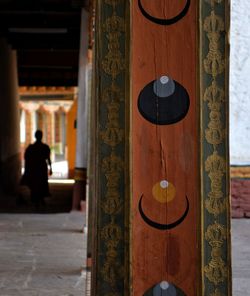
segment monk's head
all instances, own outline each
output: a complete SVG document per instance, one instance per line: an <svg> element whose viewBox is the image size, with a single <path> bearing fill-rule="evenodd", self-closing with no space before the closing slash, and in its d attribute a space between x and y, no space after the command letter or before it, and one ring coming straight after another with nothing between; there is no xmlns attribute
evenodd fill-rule
<svg viewBox="0 0 250 296"><path fill-rule="evenodd" d="M37 130L35 133L35 137L37 141L41 141L43 136L43 134L41 130Z"/></svg>

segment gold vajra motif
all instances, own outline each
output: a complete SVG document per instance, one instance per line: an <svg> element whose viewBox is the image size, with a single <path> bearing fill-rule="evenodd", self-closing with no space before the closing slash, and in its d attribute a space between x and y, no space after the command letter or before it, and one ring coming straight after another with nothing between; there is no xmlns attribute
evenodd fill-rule
<svg viewBox="0 0 250 296"><path fill-rule="evenodd" d="M218 155L218 152L214 150L213 154L208 157L205 163L205 170L210 174L208 174L211 181L212 182L216 183L217 186L215 187L221 187L222 180L221 182L221 180L223 176L226 171L226 164L225 160L222 156Z"/></svg>
<svg viewBox="0 0 250 296"><path fill-rule="evenodd" d="M108 52L104 58L102 62L102 67L104 71L108 74L112 76L113 80L125 69L125 61L122 54L120 50L120 43L119 41L121 34L124 30L124 19L114 14L111 17L106 20L103 26L104 31L108 34L106 36L108 40Z"/></svg>
<svg viewBox="0 0 250 296"><path fill-rule="evenodd" d="M226 172L226 163L225 158L219 155L218 150L218 146L224 143L226 131L222 121L222 110L224 110L225 96L224 90L217 83L217 76L225 72L224 48L222 52L220 48L220 42L224 45L224 40L221 40L224 35L225 29L223 18L215 13L215 5L223 2L223 0L204 0L211 5L211 12L205 19L203 24L204 34L208 40L208 52L203 60L204 72L212 77L211 85L205 89L203 100L206 102L209 109L209 119L205 133L205 139L212 147L213 152L207 158L205 162L205 170L208 174L210 181L210 190L205 201L205 207L208 212L216 217L224 213L226 209L227 203L223 189L223 183ZM221 292L216 286L226 280L228 275L228 267L222 257L223 247L224 243L227 239L227 234L226 227L216 222L207 226L205 237L211 247L210 257L206 259L207 264L204 268L205 277L214 285L214 292L209 293L210 296L222 296Z"/></svg>
<svg viewBox="0 0 250 296"><path fill-rule="evenodd" d="M212 258L209 263L209 264L204 267L204 271L206 276L209 280L211 282L216 285L217 285L220 283L224 282L227 277L227 267L226 267L224 262L221 257L217 256L218 257Z"/></svg>
<svg viewBox="0 0 250 296"><path fill-rule="evenodd" d="M208 106L211 110L216 111L220 111L222 104L225 100L224 90L217 85L216 81L213 81L211 86L210 86L205 90L204 97L204 101L206 101L208 102Z"/></svg>
<svg viewBox="0 0 250 296"><path fill-rule="evenodd" d="M112 220L112 222L104 227L101 232L102 239L106 242L106 246L109 248L116 248L122 238L122 234L120 226L116 225Z"/></svg>
<svg viewBox="0 0 250 296"><path fill-rule="evenodd" d="M225 227L219 223L215 222L213 225L209 225L205 234L205 238L208 242L209 244L212 248L211 255L211 259L209 263L204 267L204 271L206 276L210 281L216 285L217 285L225 280L227 276L227 268L222 258L222 246L227 237L227 233Z"/></svg>
<svg viewBox="0 0 250 296"><path fill-rule="evenodd" d="M117 54L112 53L108 53L105 58L102 62L102 66L104 71L108 74L115 78L116 76L122 72L125 68L125 63L120 52L115 53Z"/></svg>
<svg viewBox="0 0 250 296"><path fill-rule="evenodd" d="M124 101L124 92L117 84L116 77L125 70L125 60L123 51L119 48L124 44L120 41L124 34L125 28L125 19L117 15L116 10L118 10L117 5L122 1L118 0L104 0L106 4L111 5L113 11L111 16L104 18L101 34L105 35L105 40L103 39L102 48L105 48L105 53L100 55L102 58L101 65L105 78L105 87L102 91L101 96L102 103L106 106L107 121L100 132L100 136L103 142L111 148L108 156L105 156L101 161L101 169L105 176L106 180L106 187L104 192L101 192L101 207L107 218L110 222L106 222L101 231L101 239L105 247L103 264L100 268L103 280L110 286L112 292L103 293L104 296L119 296L117 285L124 276L124 270L122 264L118 246L123 239L123 235L122 226L114 222L116 215L121 212L123 205L123 201L120 190L120 180L122 176L124 168L124 163L123 158L117 155L115 150L116 146L124 141L124 128L121 128L121 123L120 113L121 102ZM121 218L119 223L122 223ZM108 86L106 83L109 81Z"/></svg>
<svg viewBox="0 0 250 296"><path fill-rule="evenodd" d="M223 294L219 291L220 290L216 288L214 292L211 294L209 295L212 296L223 296Z"/></svg>
<svg viewBox="0 0 250 296"><path fill-rule="evenodd" d="M108 121L106 125L105 130L100 132L100 135L104 142L108 145L112 147L116 147L119 143L123 141L124 137L124 129L119 128L119 103L111 103L107 105L108 113Z"/></svg>
<svg viewBox="0 0 250 296"><path fill-rule="evenodd" d="M105 4L106 3L113 6L113 7L120 3L122 1L120 0L105 0Z"/></svg>
<svg viewBox="0 0 250 296"><path fill-rule="evenodd" d="M124 19L116 15L113 15L107 19L106 20L103 26L104 31L108 33L114 33L114 35L111 35L109 42L118 42L119 45L119 38L117 38L121 35L116 33L118 33L123 32L125 27ZM112 38L113 36L113 40Z"/></svg>
<svg viewBox="0 0 250 296"><path fill-rule="evenodd" d="M212 11L210 15L205 19L204 24L204 30L207 32L207 36L209 40L209 51L204 61L204 67L206 72L211 75L212 75L214 79L215 77L223 72L225 68L225 62L219 49L219 41L221 34L221 32L225 30L224 25L224 23L221 17L216 15L214 11Z"/></svg>
<svg viewBox="0 0 250 296"><path fill-rule="evenodd" d="M117 262L116 258L110 257L107 256L106 262L105 260L102 270L101 271L103 278L107 283L109 283L112 288L115 288L117 280L120 280L123 276L123 272L119 262Z"/></svg>
<svg viewBox="0 0 250 296"><path fill-rule="evenodd" d="M207 101L209 109L211 110L209 115L210 119L209 124L208 122L208 127L205 131L205 135L206 139L210 144L214 145L218 145L223 142L223 141L225 137L225 130L222 125L221 119L221 115L220 111L221 111L222 104L224 101L224 91L217 84L215 80L214 79L211 86L206 89L204 95L204 101Z"/></svg>
<svg viewBox="0 0 250 296"><path fill-rule="evenodd" d="M110 155L110 156L104 158L102 162L102 169L105 173L109 174L114 173L120 173L124 167L124 163L123 160L112 151Z"/></svg>
<svg viewBox="0 0 250 296"><path fill-rule="evenodd" d="M214 197L206 199L205 203L206 209L207 209L209 213L214 214L212 215L216 216L222 213L226 210L226 200L224 199L220 199Z"/></svg>
<svg viewBox="0 0 250 296"><path fill-rule="evenodd" d="M222 225L216 222L213 224L208 226L205 236L206 239L212 247L220 247L222 246L224 241L226 240L227 236L226 228Z"/></svg>
<svg viewBox="0 0 250 296"><path fill-rule="evenodd" d="M123 140L124 136L124 130L122 129L117 128L113 127L109 127L104 131L100 133L103 140L106 144L112 147L114 147L118 145Z"/></svg>
<svg viewBox="0 0 250 296"><path fill-rule="evenodd" d="M106 194L105 200L104 200L102 204L102 208L105 213L109 215L117 215L121 210L123 206L123 202L121 201L119 192L116 188L112 193L110 188Z"/></svg>
<svg viewBox="0 0 250 296"><path fill-rule="evenodd" d="M123 101L124 101L124 93L118 86L113 83L111 86L106 88L103 93L102 97L102 101L106 103L112 103L110 102L119 103Z"/></svg>
<svg viewBox="0 0 250 296"><path fill-rule="evenodd" d="M207 210L212 214L216 216L220 214L226 210L226 202L222 189L222 180L225 174L226 170L226 163L224 158L220 156L219 156L217 151L214 151L213 154L208 157L205 163L205 169L208 174L209 177L211 182L211 190L208 194L208 199L206 199L205 204Z"/></svg>
<svg viewBox="0 0 250 296"><path fill-rule="evenodd" d="M218 5L219 4L223 2L225 0L204 0L211 5L213 8L217 2Z"/></svg>

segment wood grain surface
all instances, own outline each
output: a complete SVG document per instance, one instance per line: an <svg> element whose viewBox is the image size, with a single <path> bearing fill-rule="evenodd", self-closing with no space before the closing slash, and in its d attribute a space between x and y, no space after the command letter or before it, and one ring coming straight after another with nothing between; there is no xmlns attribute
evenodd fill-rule
<svg viewBox="0 0 250 296"><path fill-rule="evenodd" d="M199 184L198 180L199 168L198 161L199 157L198 150L199 139L198 130L199 113L197 91L198 50L197 35L198 22L197 17L197 0L192 0L189 10L186 16L175 24L168 26L163 26L152 23L142 15L138 7L137 0L133 0L132 13L132 135L132 182L133 186L132 195L133 216L132 221L132 288L134 296L141 296L149 289L162 281L168 281L181 289L189 296L197 296L197 291L199 253L197 239L199 199ZM137 102L140 92L147 84L164 75L170 76L187 89L190 99L190 107L186 117L177 123L169 125L154 125L143 118L137 109ZM160 18L172 17L180 12L186 4L185 0L176 1L170 0L142 0L143 7L151 14ZM186 208L186 195L189 199L190 207L189 212L185 220L178 226L171 230L157 230L147 225L142 219L138 209L138 203L143 193L143 198L142 202L144 213L151 219L160 223L171 223L179 218L184 212ZM176 190L175 198L167 203L160 203L153 198L152 191L153 185L162 180L166 180L174 185Z"/></svg>

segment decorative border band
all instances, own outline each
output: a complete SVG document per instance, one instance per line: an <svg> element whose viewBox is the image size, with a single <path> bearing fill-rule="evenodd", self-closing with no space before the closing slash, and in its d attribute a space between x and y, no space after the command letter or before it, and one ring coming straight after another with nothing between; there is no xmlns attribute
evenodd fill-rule
<svg viewBox="0 0 250 296"><path fill-rule="evenodd" d="M128 53L128 45L127 47L129 33L127 29L129 25L128 12L128 4L126 0L96 0L96 12L97 20L96 24L95 75L97 114L97 144L96 148L98 156L96 165L97 175L97 182L96 229L95 256L93 270L95 274L93 277L94 281L94 295L103 296L117 296L128 295L129 283L128 284L129 272L127 269L129 265L128 238L128 215L129 215L127 194L128 156L127 148L128 137L126 136L128 123L127 118L128 109L126 105L129 100L127 86L129 66Z"/></svg>
<svg viewBox="0 0 250 296"><path fill-rule="evenodd" d="M200 90L201 100L201 186L202 202L201 206L202 218L202 235L201 239L202 253L202 295L216 296L231 295L231 264L230 241L230 216L229 183L228 134L228 107L229 103L228 82L227 26L226 11L229 12L226 0L205 0L200 2L200 18L201 22L200 33L200 79L201 86Z"/></svg>

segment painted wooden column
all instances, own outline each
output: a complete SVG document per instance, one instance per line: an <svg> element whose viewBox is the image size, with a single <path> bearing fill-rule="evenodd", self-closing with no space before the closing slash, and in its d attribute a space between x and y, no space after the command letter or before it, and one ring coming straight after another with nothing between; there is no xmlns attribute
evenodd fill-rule
<svg viewBox="0 0 250 296"><path fill-rule="evenodd" d="M12 50L10 46L4 38L0 38L0 98L1 102L0 121L0 192L2 188L7 193L13 193L17 188L21 173L20 166L20 119L19 106L17 66L16 51Z"/></svg>
<svg viewBox="0 0 250 296"><path fill-rule="evenodd" d="M199 84L197 77L199 70L197 29L199 24L197 12L198 1L161 1L142 1L137 0L133 2L132 27L132 120L132 269L132 295L158 295L166 294L201 296L197 291L197 280L200 276L199 267L200 255L196 248L199 242L199 208L200 204L199 173L199 121L199 97L197 91Z"/></svg>
<svg viewBox="0 0 250 296"><path fill-rule="evenodd" d="M96 110L95 164L96 174L95 178L94 242L92 246L95 251L93 259L91 295L118 296L122 295L145 296L156 295L217 296L231 295L230 218L228 148L228 65L227 38L228 26L226 15L229 9L227 0L189 0L174 2L169 0L159 1L133 0L129 8L129 1L115 0L98 0L96 8L95 94ZM127 77L130 73L130 84L127 84ZM130 121L127 113L131 110Z"/></svg>

